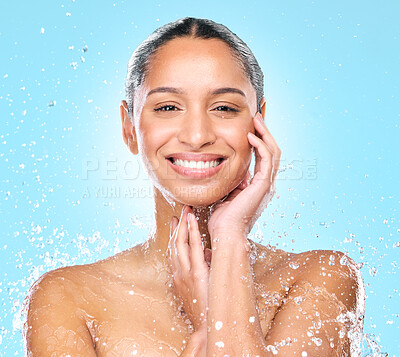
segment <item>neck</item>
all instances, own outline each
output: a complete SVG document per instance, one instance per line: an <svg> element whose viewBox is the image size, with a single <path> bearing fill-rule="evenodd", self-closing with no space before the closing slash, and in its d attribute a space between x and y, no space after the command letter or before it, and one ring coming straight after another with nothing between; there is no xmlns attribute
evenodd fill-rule
<svg viewBox="0 0 400 357"><path fill-rule="evenodd" d="M170 236L170 227L171 221L174 216L180 219L182 210L184 206L182 203L167 200L158 189L154 187L154 218L155 224L146 244L148 250L163 259L165 259L165 254L168 247ZM203 243L204 248L211 248L210 238L208 230L208 220L210 216L210 207L192 207L193 212L197 219L198 220L200 233Z"/></svg>

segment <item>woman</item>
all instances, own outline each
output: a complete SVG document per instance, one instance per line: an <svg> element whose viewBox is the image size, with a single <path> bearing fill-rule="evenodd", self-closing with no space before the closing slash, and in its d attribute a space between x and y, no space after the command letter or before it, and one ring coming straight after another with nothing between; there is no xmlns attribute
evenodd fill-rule
<svg viewBox="0 0 400 357"><path fill-rule="evenodd" d="M162 356L347 356L355 349L350 347L361 327L363 306L362 281L352 262L342 253L331 251L315 251L293 254L255 244L246 238L252 226L274 194L275 180L279 165L280 149L264 123L266 102L263 96L263 74L250 49L234 34L225 27L208 20L185 18L160 28L138 47L129 62L126 90L127 100L121 103L122 137L133 155L139 154L154 186L155 224L146 242L105 260L88 265L63 268L47 273L34 284L27 299L25 333L27 353L34 356L129 356L133 355ZM253 151L255 155L255 171L251 179L249 167Z"/></svg>

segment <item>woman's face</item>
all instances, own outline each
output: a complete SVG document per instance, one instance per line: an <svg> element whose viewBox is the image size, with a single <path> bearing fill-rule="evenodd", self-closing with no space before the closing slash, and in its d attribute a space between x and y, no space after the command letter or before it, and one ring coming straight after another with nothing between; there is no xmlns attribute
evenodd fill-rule
<svg viewBox="0 0 400 357"><path fill-rule="evenodd" d="M229 193L243 180L251 161L251 148L247 139L247 133L255 131L251 120L257 110L256 92L228 47L223 41L213 39L209 40L189 38L180 38L170 41L158 50L150 62L148 74L140 90L136 93L134 101L135 127L140 155L155 186L169 199L194 206L204 206L212 204Z"/></svg>

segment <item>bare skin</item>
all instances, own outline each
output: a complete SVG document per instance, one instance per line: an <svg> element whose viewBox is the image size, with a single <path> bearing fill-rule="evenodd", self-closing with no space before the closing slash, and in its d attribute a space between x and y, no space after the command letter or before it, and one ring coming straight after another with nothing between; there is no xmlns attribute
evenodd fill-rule
<svg viewBox="0 0 400 357"><path fill-rule="evenodd" d="M227 46L221 41L184 38L171 41L161 48L151 62L150 70L143 87L135 97L134 120L130 121L125 101L120 105L124 140L132 153L141 155L154 185L155 226L147 241L115 256L93 264L63 268L47 273L34 284L26 301L27 320L25 326L26 350L34 356L243 356L343 356L350 355L349 327L342 317L347 313L360 313L358 297L362 282L352 261L341 253L330 251L315 251L293 254L256 244L246 239L250 229L273 195L275 179L279 167L280 149L264 123L265 99L261 103L261 113L257 114L255 91ZM176 152L191 155L220 155L223 159L219 173L208 177L195 177L177 172L174 167ZM256 158L255 171L251 176L248 170L252 153L252 147ZM225 88L240 88L240 93Z"/></svg>

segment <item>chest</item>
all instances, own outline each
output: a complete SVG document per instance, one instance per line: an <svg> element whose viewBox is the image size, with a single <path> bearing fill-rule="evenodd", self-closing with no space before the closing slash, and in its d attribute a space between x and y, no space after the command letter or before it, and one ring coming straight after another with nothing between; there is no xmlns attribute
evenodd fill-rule
<svg viewBox="0 0 400 357"><path fill-rule="evenodd" d="M180 355L189 338L191 331L191 326L185 315L178 310L178 303L171 294L147 291L133 290L126 291L122 288L115 294L103 294L101 307L87 315L86 322L92 338L98 356L175 356Z"/></svg>
<svg viewBox="0 0 400 357"><path fill-rule="evenodd" d="M172 290L164 288L153 288L134 286L114 285L110 283L103 287L85 287L86 306L92 306L86 310L86 323L91 335L97 356L179 356L188 342L192 331L192 327L184 312L179 311L179 302L174 296ZM278 285L274 284L267 286L263 283L257 282L255 286L256 299L262 331L265 336L277 311L282 303L285 291L278 291Z"/></svg>

